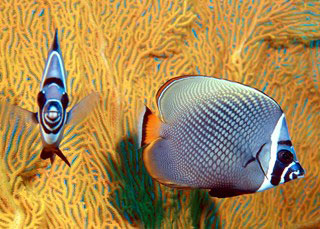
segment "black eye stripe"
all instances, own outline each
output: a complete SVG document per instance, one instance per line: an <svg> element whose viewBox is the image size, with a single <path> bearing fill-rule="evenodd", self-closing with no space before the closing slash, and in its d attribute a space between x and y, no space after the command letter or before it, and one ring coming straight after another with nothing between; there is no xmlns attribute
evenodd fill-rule
<svg viewBox="0 0 320 229"><path fill-rule="evenodd" d="M38 94L37 98L37 102L40 108L42 109L46 101L46 99L45 95L41 90Z"/></svg>
<svg viewBox="0 0 320 229"><path fill-rule="evenodd" d="M287 141L279 141L278 144L287 145L288 146L292 146L292 142L289 140L285 140Z"/></svg>
<svg viewBox="0 0 320 229"><path fill-rule="evenodd" d="M68 94L66 93L64 93L61 98L61 102L64 109L66 109L69 103L69 101Z"/></svg>
<svg viewBox="0 0 320 229"><path fill-rule="evenodd" d="M280 183L281 176L283 172L286 167L285 165L277 160L276 161L276 162L274 166L273 171L271 175L271 184L276 186L277 185Z"/></svg>
<svg viewBox="0 0 320 229"><path fill-rule="evenodd" d="M281 180L281 176L286 167L293 162L293 155L290 151L286 150L280 150L277 154L277 159L275 164L273 170L271 178L271 184L273 185L277 185L279 184ZM289 175L290 174L289 170L288 170L284 177L284 181L286 182L290 180Z"/></svg>
<svg viewBox="0 0 320 229"><path fill-rule="evenodd" d="M292 153L288 150L280 150L277 155L278 158L280 162L281 162L286 165L291 164L289 163L293 162L293 160L294 158Z"/></svg>
<svg viewBox="0 0 320 229"><path fill-rule="evenodd" d="M277 186L280 182L280 177L278 176L272 176L271 179L271 184L275 186Z"/></svg>
<svg viewBox="0 0 320 229"><path fill-rule="evenodd" d="M48 122L45 118L45 122L47 126L48 125L50 128L54 129L52 128L56 128L59 127L59 124L62 125L62 123L60 123L60 119L55 122L52 123Z"/></svg>

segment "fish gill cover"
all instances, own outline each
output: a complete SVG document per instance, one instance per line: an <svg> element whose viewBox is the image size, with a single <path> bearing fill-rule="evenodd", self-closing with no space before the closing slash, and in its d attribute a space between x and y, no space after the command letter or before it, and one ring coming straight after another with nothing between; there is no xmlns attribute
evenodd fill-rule
<svg viewBox="0 0 320 229"><path fill-rule="evenodd" d="M257 1L160 1L139 0L135 1L21 1L2 0L0 6L0 99L33 111L37 109L36 98L46 57L51 44L55 29L59 29L59 37L67 74L67 87L71 102L70 107L92 91L99 91L103 97L99 106L84 123L67 128L60 148L71 161L71 169L58 159L51 169L48 161L42 161L39 156L41 145L39 130L26 126L19 120L13 119L0 126L0 191L0 228L67 228L141 227L223 227L227 228L246 227L272 228L281 227L313 228L320 225L320 181L319 177L320 145L320 3L316 1L263 0ZM141 159L136 140L139 112L145 104L157 111L154 96L160 86L172 77L187 74L211 75L240 82L258 88L278 101L286 114L290 134L300 161L307 172L306 178L286 184L265 192L226 199L209 198L205 191L181 191L165 187L152 180L146 172Z"/></svg>

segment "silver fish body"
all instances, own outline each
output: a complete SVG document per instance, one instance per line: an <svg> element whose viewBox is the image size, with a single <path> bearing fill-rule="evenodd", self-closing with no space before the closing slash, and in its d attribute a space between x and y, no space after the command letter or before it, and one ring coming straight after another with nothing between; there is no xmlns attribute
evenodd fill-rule
<svg viewBox="0 0 320 229"><path fill-rule="evenodd" d="M37 100L39 108L37 115L38 122L40 123L40 129L44 148L43 149L40 156L43 160L49 158L53 162L54 158L57 153L70 167L70 164L66 158L59 149L59 146L62 139L67 118L67 114L66 110L69 102L66 85L66 75L62 56L58 39L58 34L56 30L54 41L50 51L49 52L40 87L40 91L38 94Z"/></svg>
<svg viewBox="0 0 320 229"><path fill-rule="evenodd" d="M145 165L151 176L160 182L169 186L184 188L196 188L211 189L210 194L217 197L226 197L266 190L279 184L303 176L304 171L298 162L289 135L284 114L279 105L272 99L256 89L234 82L202 76L190 76L186 77L179 77L169 81L160 89L157 95L157 100L160 116L162 121L158 128L158 138L148 141L148 131L145 131L151 111L147 111L143 121L142 144L149 144L145 149L143 154ZM287 161L282 159L289 157Z"/></svg>
<svg viewBox="0 0 320 229"><path fill-rule="evenodd" d="M48 55L40 86L40 90L37 97L38 108L38 112L34 113L26 110L17 106L4 103L0 104L2 108L7 111L2 114L10 114L10 118L19 118L28 124L29 127L32 124L40 124L40 130L43 147L40 157L43 159L50 159L52 164L54 160L56 154L69 166L71 165L59 148L59 146L63 138L64 129L67 124L72 124L74 125L86 118L97 104L99 98L99 94L94 92L85 97L68 112L67 111L69 100L66 84L66 73L58 39L58 33L56 29L53 43ZM9 115L3 115L2 120L4 116L9 117Z"/></svg>

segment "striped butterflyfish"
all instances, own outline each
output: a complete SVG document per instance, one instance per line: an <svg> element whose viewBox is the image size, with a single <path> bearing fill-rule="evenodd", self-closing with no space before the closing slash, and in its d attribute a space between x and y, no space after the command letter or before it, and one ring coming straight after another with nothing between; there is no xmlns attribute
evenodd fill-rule
<svg viewBox="0 0 320 229"><path fill-rule="evenodd" d="M54 39L51 49L49 51L40 86L40 91L37 96L38 112L34 113L17 106L9 104L5 102L1 102L0 106L2 111L2 122L7 118L12 119L16 118L22 120L29 126L37 126L39 123L43 148L40 155L41 159L50 159L51 163L53 163L56 155L62 159L69 167L71 165L59 148L61 142L63 137L65 127L68 123L74 125L84 120L97 104L99 100L99 94L94 92L85 97L68 112L67 109L69 102L69 98L67 93L66 80L66 74L58 37L58 33L56 29Z"/></svg>
<svg viewBox="0 0 320 229"><path fill-rule="evenodd" d="M142 115L139 126L139 140L143 150L143 159L146 169L152 178L165 185L178 188L190 188L209 189L210 196L222 198L263 191L294 179L303 177L305 172L299 163L289 135L285 115L276 101L258 90L239 83L206 76L184 76L171 79L162 86L157 93L156 100L160 116L156 116L147 106Z"/></svg>

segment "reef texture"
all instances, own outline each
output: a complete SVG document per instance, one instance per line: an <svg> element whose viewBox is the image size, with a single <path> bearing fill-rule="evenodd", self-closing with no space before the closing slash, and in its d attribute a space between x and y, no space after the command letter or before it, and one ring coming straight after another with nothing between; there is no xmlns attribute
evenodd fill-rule
<svg viewBox="0 0 320 229"><path fill-rule="evenodd" d="M76 126L68 126L60 148L72 163L71 169L58 158L51 169L49 162L40 160L41 141L38 127L23 124L23 120L2 117L0 129L0 228L121 228L140 227L189 228L193 227L258 228L311 228L320 227L320 124L320 1L261 0L257 1L207 1L201 0L187 1L148 0L120 1L50 1L0 0L0 99L33 111L37 111L36 98L47 53L53 39L55 29L59 29L59 38L68 76L67 87L72 106L92 91L101 92L101 100L99 105L86 121ZM307 173L305 178L290 182L265 192L226 199L210 198L205 191L181 191L165 187L152 180L145 171L136 142L139 114L144 103L156 112L155 93L164 82L172 77L187 74L209 75L237 81L262 90L280 103L287 117L290 134L300 161Z"/></svg>

